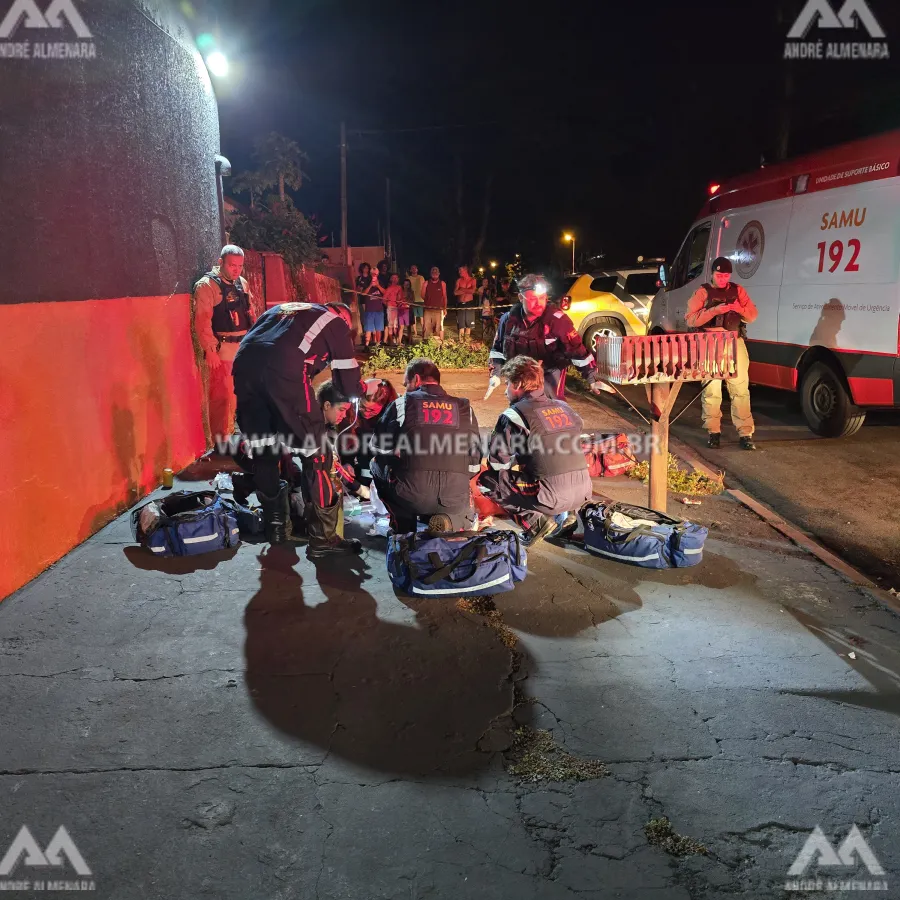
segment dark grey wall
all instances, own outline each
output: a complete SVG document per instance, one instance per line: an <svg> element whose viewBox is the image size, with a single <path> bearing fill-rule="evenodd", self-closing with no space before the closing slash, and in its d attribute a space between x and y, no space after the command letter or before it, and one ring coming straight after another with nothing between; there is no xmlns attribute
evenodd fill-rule
<svg viewBox="0 0 900 900"><path fill-rule="evenodd" d="M217 106L208 75L194 49L191 31L168 0L73 0L94 38L96 59L0 59L0 246L4 262L0 276L0 303L81 300L182 293L214 262L220 248L214 157L220 150ZM10 41L79 41L67 24L61 29L17 29ZM42 12L48 2L37 0Z"/></svg>

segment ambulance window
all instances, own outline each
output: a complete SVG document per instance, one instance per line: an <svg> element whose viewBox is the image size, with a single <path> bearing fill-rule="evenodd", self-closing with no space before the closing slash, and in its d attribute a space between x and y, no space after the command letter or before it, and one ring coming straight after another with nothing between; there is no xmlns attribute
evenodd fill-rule
<svg viewBox="0 0 900 900"><path fill-rule="evenodd" d="M673 266L672 288L678 288L692 281L703 273L711 228L710 223L704 223L696 228L689 236L685 242Z"/></svg>

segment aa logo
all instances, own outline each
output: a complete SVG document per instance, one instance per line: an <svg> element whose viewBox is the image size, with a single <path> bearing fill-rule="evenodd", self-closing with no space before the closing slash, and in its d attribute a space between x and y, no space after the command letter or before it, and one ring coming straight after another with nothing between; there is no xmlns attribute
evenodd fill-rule
<svg viewBox="0 0 900 900"><path fill-rule="evenodd" d="M65 18L79 39L92 39L92 34L74 4L74 0L51 0L45 14L41 12L35 0L15 0L0 24L0 39L9 39L16 30L24 18L24 28L33 29L62 28Z"/></svg>
<svg viewBox="0 0 900 900"><path fill-rule="evenodd" d="M23 826L0 863L0 876L9 876L17 866L24 854L24 865L35 867L61 867L65 865L61 856L65 856L68 862L78 875L89 877L92 873L64 826L60 826L56 833L43 852L27 826Z"/></svg>
<svg viewBox="0 0 900 900"><path fill-rule="evenodd" d="M836 851L819 826L815 827L788 872L789 876L802 876L812 864L817 867L855 867L857 863L856 856L865 865L872 876L883 876L885 872L855 823Z"/></svg>
<svg viewBox="0 0 900 900"><path fill-rule="evenodd" d="M873 39L883 39L886 35L865 0L846 0L836 15L828 0L808 0L788 34L788 39L804 39L814 25L824 29L855 29L858 23L862 25Z"/></svg>

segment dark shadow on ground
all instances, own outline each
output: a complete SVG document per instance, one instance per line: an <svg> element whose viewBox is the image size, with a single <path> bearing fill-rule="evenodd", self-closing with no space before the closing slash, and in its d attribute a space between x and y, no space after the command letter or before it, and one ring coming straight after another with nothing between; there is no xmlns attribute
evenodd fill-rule
<svg viewBox="0 0 900 900"><path fill-rule="evenodd" d="M238 551L238 547L186 557L159 558L143 547L130 546L123 549L124 555L135 568L148 571L154 571L177 576L189 574L197 571L214 569L221 563L232 559Z"/></svg>
<svg viewBox="0 0 900 900"><path fill-rule="evenodd" d="M365 560L359 557L321 562L317 569L317 584L306 591L319 605L304 604L304 582L294 567L298 561L297 549L280 547L260 552L261 586L245 611L246 684L257 710L282 733L322 747L343 758L383 772L420 775L465 774L487 767L491 756L475 749L495 719L511 713L514 704L512 672L515 660L497 632L477 617L460 613L452 602L419 607L413 621L400 621L404 611L393 603L380 611L399 620L385 622L369 589L375 579ZM389 590L388 580L379 577L379 588ZM373 553L374 566L382 567L383 561Z"/></svg>

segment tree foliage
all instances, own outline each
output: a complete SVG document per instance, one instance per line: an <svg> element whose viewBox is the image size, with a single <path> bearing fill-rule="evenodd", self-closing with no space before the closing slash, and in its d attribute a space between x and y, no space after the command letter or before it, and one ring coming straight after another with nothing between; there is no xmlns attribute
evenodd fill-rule
<svg viewBox="0 0 900 900"><path fill-rule="evenodd" d="M296 208L289 196L282 203L276 195L270 195L265 205L258 206L247 215L238 217L230 231L231 240L243 248L260 251L270 251L279 253L292 270L301 265L313 265L318 261L320 254L316 227Z"/></svg>
<svg viewBox="0 0 900 900"><path fill-rule="evenodd" d="M258 139L255 144L255 157L260 167L260 173L266 182L266 186L277 186L280 200L285 202L285 189L299 190L302 186L304 179L309 177L302 167L303 163L308 162L308 156L294 140L276 132L271 132L264 137Z"/></svg>

